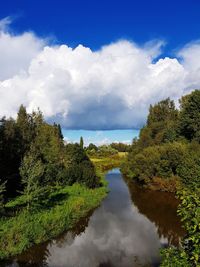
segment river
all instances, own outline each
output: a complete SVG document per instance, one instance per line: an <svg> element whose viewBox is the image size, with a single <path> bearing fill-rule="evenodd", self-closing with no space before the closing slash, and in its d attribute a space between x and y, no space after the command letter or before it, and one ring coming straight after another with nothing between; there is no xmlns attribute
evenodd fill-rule
<svg viewBox="0 0 200 267"><path fill-rule="evenodd" d="M63 234L53 240L40 245L35 246L19 256L7 262L3 263L2 267L23 267L27 266L32 267L138 267L159 266L160 259L159 254L159 249L170 244L178 245L180 239L184 234L180 221L176 214L177 201L172 194L163 192L157 192L145 190L134 183L126 182L117 168L107 173L106 178L108 180L110 192L100 206L85 218L84 217L74 229Z"/></svg>

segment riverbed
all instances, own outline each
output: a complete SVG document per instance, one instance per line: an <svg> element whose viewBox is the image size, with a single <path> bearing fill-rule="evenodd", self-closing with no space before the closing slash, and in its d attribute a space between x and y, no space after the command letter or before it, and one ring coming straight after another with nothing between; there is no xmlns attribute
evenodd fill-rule
<svg viewBox="0 0 200 267"><path fill-rule="evenodd" d="M149 267L159 266L160 258L159 253L160 247L165 247L172 244L178 246L180 239L184 234L180 221L176 214L178 202L172 194L164 192L158 192L142 189L137 184L124 180L118 168L107 173L106 178L109 184L109 193L102 203L100 207L90 213L87 217L82 219L74 229L63 234L53 240L40 245L35 246L19 256L4 263L0 264L3 267L89 267Z"/></svg>

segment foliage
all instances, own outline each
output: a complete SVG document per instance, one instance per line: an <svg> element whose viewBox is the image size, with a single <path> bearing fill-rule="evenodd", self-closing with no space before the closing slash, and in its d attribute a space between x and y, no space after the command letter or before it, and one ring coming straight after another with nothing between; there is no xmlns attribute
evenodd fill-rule
<svg viewBox="0 0 200 267"><path fill-rule="evenodd" d="M149 114L147 120L147 125L141 130L140 134L139 145L141 148L146 147L150 145L157 145L162 143L175 141L177 136L177 129L178 111L175 107L175 105L173 101L168 98L164 100L153 106L151 105L149 109Z"/></svg>
<svg viewBox="0 0 200 267"><path fill-rule="evenodd" d="M110 145L111 147L119 152L129 152L131 147L132 146L124 143L118 142L120 143L111 143Z"/></svg>
<svg viewBox="0 0 200 267"><path fill-rule="evenodd" d="M31 246L46 241L71 228L77 223L80 218L87 215L88 212L98 206L103 198L105 197L107 192L106 185L95 189L89 189L83 185L75 184L73 186L61 187L57 187L49 196L49 201L52 200L52 205L41 207L37 210L23 210L15 216L8 219L0 218L0 259L4 259L20 253ZM7 206L18 205L22 200L16 201Z"/></svg>
<svg viewBox="0 0 200 267"><path fill-rule="evenodd" d="M16 120L3 118L0 122L0 174L4 179L0 180L0 212L3 211L0 217L0 258L4 258L19 253L34 244L40 243L53 237L63 231L72 227L79 218L87 214L89 210L97 206L106 193L106 184L97 176L95 167L87 155L83 147L83 140L80 144L64 144L60 125L55 124L51 125L45 122L41 112L39 111L28 114L24 106L21 106Z"/></svg>
<svg viewBox="0 0 200 267"><path fill-rule="evenodd" d="M186 238L184 240L183 245L184 251L185 251L189 261L192 265L196 266L200 266L200 188L197 189L193 191L186 189L181 190L179 193L179 198L181 201L181 205L179 206L178 213L181 217L181 219L187 232Z"/></svg>
<svg viewBox="0 0 200 267"><path fill-rule="evenodd" d="M7 119L3 118L2 118L0 122L0 174L3 182L7 181L6 188L6 196L14 195L16 191L20 189L19 185L20 181L19 176L19 172L18 170L19 168L22 155L21 154L21 140L18 129L17 129L15 121L12 119L5 120Z"/></svg>
<svg viewBox="0 0 200 267"><path fill-rule="evenodd" d="M98 147L94 148L96 147L90 145L91 150L90 151L89 146L86 150L89 156L97 157L102 158L108 157L109 156L116 155L118 154L118 150L114 148L110 145L102 145Z"/></svg>
<svg viewBox="0 0 200 267"><path fill-rule="evenodd" d="M179 128L180 134L189 140L195 139L198 141L200 141L200 92L199 90L195 90L190 94L182 97L180 101L181 106L179 118Z"/></svg>
<svg viewBox="0 0 200 267"><path fill-rule="evenodd" d="M88 148L87 146L85 150L88 155L91 155L89 156L95 155L98 150L98 148L95 144L91 143L88 145Z"/></svg>
<svg viewBox="0 0 200 267"><path fill-rule="evenodd" d="M161 266L167 266L171 267L175 266L182 266L187 267L200 266L200 190L198 189L192 192L191 190L185 188L179 191L178 193L181 203L179 206L178 211L187 233L186 237L182 240L181 244L181 248L174 248L170 247L161 251L162 258L162 262Z"/></svg>
<svg viewBox="0 0 200 267"><path fill-rule="evenodd" d="M161 101L157 104L153 106L151 105L150 105L148 118L147 119L147 125L151 125L151 124L160 122L162 123L166 121L172 120L172 121L176 120L176 119L178 115L178 111L176 110L174 102L168 98L166 99Z"/></svg>
<svg viewBox="0 0 200 267"><path fill-rule="evenodd" d="M125 158L125 153L121 152L120 152L117 154L106 157L100 157L102 158L96 157L91 157L91 160L94 164L97 170L101 171L99 172L104 172L111 169L115 168L120 167L123 162Z"/></svg>
<svg viewBox="0 0 200 267"><path fill-rule="evenodd" d="M200 266L200 90L195 90L190 94L182 97L180 101L180 111L176 109L174 103L169 98L158 103L150 107L146 125L141 129L139 139L134 141L128 154L126 160L122 166L122 170L125 175L142 183L152 189L171 191L176 191L180 187L179 196L181 202L178 211L186 230L187 234L185 238L181 241L181 247L177 248L171 247L162 250L162 261L161 266L172 267L184 266L185 267L193 267Z"/></svg>
<svg viewBox="0 0 200 267"><path fill-rule="evenodd" d="M89 158L87 156L83 148L83 139L81 139L82 144L80 145L76 144L64 145L62 132L59 124L55 124L51 125L45 122L42 113L39 111L28 114L25 107L21 105L18 112L17 120L2 118L0 122L0 173L3 178L3 182L7 181L5 191L5 198L16 197L20 192L29 196L28 206L32 202L39 202L40 196L39 196L43 191L43 196L47 196L45 192L49 190L48 188L60 184L72 184L76 182L79 182L90 187L94 187L99 185L99 180L95 173L95 169ZM76 173L71 173L73 168ZM38 201L33 201L34 199Z"/></svg>
<svg viewBox="0 0 200 267"><path fill-rule="evenodd" d="M5 183L7 182L3 182L3 184L0 178L0 214L3 210L4 206L4 197L3 193L5 192Z"/></svg>
<svg viewBox="0 0 200 267"><path fill-rule="evenodd" d="M123 172L132 179L136 179L144 184L154 188L155 180L160 182L156 184L158 190L161 179L164 181L168 179L180 180L184 184L189 187L200 186L200 145L197 137L198 133L198 123L194 126L196 118L200 116L200 102L197 101L200 93L197 89L189 95L183 97L181 101L181 106L180 113L175 107L174 102L169 99L164 100L150 107L146 125L141 130L140 135L138 140L134 140L126 161L122 168ZM193 129L193 135L189 138L187 134L189 129ZM189 139L193 138L192 142L188 142L185 138ZM168 183L170 187L168 191L171 191L171 183ZM186 124L188 128L186 130Z"/></svg>
<svg viewBox="0 0 200 267"><path fill-rule="evenodd" d="M80 138L80 146L83 150L84 146L84 143L82 135Z"/></svg>
<svg viewBox="0 0 200 267"><path fill-rule="evenodd" d="M182 178L181 179L182 183L186 186L192 189L199 187L200 189L200 155L198 151L198 153L193 151L192 152L189 145L188 148L184 155L183 156L182 160L177 169L177 175ZM197 147L200 147L200 145L196 143Z"/></svg>
<svg viewBox="0 0 200 267"><path fill-rule="evenodd" d="M86 153L81 147L79 144L67 144L65 148L66 169L65 174L65 178L66 179L62 180L63 184L73 184L74 182L78 182L92 188L99 185L99 179L96 174L95 168Z"/></svg>
<svg viewBox="0 0 200 267"><path fill-rule="evenodd" d="M153 185L156 179L158 181L160 177L166 185L170 180L169 187L173 182L173 178L176 182L179 178L182 179L182 175L179 176L181 167L185 158L188 156L187 151L187 147L185 144L178 142L174 142L172 143L166 143L162 145L152 146L145 148L136 154L133 152L129 153L127 160L122 167L122 171L129 177L133 179L136 179L142 183L146 185ZM170 188L166 189L168 192ZM173 192L174 190L177 188L173 188ZM193 179L193 177L190 178Z"/></svg>
<svg viewBox="0 0 200 267"><path fill-rule="evenodd" d="M37 158L37 155L33 153L30 153L24 157L22 164L20 168L20 174L22 178L22 183L24 186L23 194L25 195L28 210L30 207L30 205L36 205L34 204L42 201L40 200L46 197L45 190L46 189L44 185L42 180L44 173L44 165L43 165L41 160Z"/></svg>
<svg viewBox="0 0 200 267"><path fill-rule="evenodd" d="M181 203L177 212L181 218L186 230L187 235L181 242L180 248L169 247L161 250L162 259L161 266L166 267L176 267L180 266L189 267L193 267L200 266L200 169L200 90L195 90L190 94L182 97L180 101L180 111L176 110L174 103L169 98L160 102L154 106L150 106L149 113L147 120L147 124L141 129L139 139L134 140L130 151L122 167L123 173L131 179L135 179L152 189L161 190L172 191L176 192L179 187L179 193L178 193Z"/></svg>
<svg viewBox="0 0 200 267"><path fill-rule="evenodd" d="M184 251L182 250L177 250L179 249L172 247L168 247L170 248L162 249L161 252L162 261L160 266L163 267L192 267L192 265L188 262L187 257Z"/></svg>

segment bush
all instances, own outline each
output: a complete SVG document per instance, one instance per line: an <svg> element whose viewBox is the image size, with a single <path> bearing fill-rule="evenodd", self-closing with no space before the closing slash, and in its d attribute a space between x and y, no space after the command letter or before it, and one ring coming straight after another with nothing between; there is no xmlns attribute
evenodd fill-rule
<svg viewBox="0 0 200 267"><path fill-rule="evenodd" d="M188 267L195 267L200 266L200 190L198 189L192 191L188 189L181 189L178 194L181 201L178 209L178 213L184 225L185 229L187 233L184 239L181 243L181 248L176 248L170 247L161 251L162 261L161 267L177 267L181 266Z"/></svg>
<svg viewBox="0 0 200 267"><path fill-rule="evenodd" d="M177 178L175 180L173 184L172 179L178 175L177 171L179 166L181 166L187 150L187 146L183 144L178 142L168 143L158 146L152 146L145 148L138 153L131 152L128 157L128 161L123 165L122 171L127 168L129 169L126 175L143 183L148 185L153 184L155 185L155 181L157 182L157 186L161 183L160 179L163 179L163 185L167 186L167 183L171 188L172 183L173 185L172 187L176 184ZM160 178L159 183L158 182L158 178ZM171 180L167 182L164 180L170 180Z"/></svg>

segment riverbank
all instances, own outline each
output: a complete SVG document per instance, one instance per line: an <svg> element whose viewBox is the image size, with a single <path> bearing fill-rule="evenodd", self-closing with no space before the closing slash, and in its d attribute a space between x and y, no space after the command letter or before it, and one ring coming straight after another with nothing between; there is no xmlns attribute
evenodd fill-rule
<svg viewBox="0 0 200 267"><path fill-rule="evenodd" d="M52 198L51 205L47 207L36 210L28 210L24 208L19 208L19 209L14 216L0 218L0 260L5 259L15 255L19 254L34 245L44 242L53 238L63 232L72 228L80 219L88 214L88 212L99 206L102 200L104 199L108 192L107 183L104 176L106 171L115 167L119 167L122 159L124 155L120 154L114 157L100 158L102 159L93 158L91 159L95 165L97 173L101 178L101 187L91 189L79 184L75 184L71 186L59 187L54 191L50 197ZM23 203L23 199L19 197L12 201L6 205L7 210L14 210Z"/></svg>
<svg viewBox="0 0 200 267"><path fill-rule="evenodd" d="M88 212L98 206L107 193L107 186L103 177L102 178L102 186L95 189L89 189L81 185L77 184L58 189L54 194L55 196L59 196L57 201L54 201L54 206L48 207L35 212L26 210L24 209L15 216L10 218L0 218L0 259L4 259L18 254L32 246L51 239L64 231L72 228L82 217L87 215Z"/></svg>
<svg viewBox="0 0 200 267"><path fill-rule="evenodd" d="M70 231L64 232L49 242L33 247L26 252L2 264L2 267L13 267L29 265L36 267L46 266L50 267L55 266L63 266L67 264L68 267L77 266L99 266L108 263L113 266L156 266L160 261L159 250L162 245L168 246L170 244L177 245L183 233L179 219L176 214L177 201L172 194L147 190L139 187L135 184L127 184L120 172L118 168L106 173L106 180L108 183L110 192L99 207L91 212L74 227Z"/></svg>
<svg viewBox="0 0 200 267"><path fill-rule="evenodd" d="M97 170L103 173L104 173L109 170L115 168L120 167L122 162L125 158L126 154L126 152L118 152L118 154L113 155L105 157L94 157L96 156L90 157L90 159L94 164Z"/></svg>

